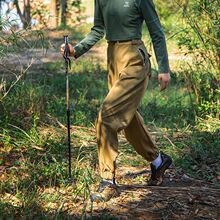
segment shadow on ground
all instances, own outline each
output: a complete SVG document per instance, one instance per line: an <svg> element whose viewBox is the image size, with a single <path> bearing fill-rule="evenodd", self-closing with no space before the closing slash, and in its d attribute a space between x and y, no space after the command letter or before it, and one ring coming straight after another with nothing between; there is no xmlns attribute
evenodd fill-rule
<svg viewBox="0 0 220 220"><path fill-rule="evenodd" d="M120 197L113 199L106 203L87 203L80 201L74 204L70 200L64 203L56 210L48 212L39 207L39 204L34 204L34 211L31 213L27 213L35 219L80 219L83 217L89 219L145 219L149 220L164 219L188 219L219 219L220 215L220 190L212 187L212 185L203 182L189 177L185 174L181 173L176 169L172 168L166 175L165 182L161 187L150 187L145 184L120 185L121 193ZM19 208L15 207L7 203L1 202L0 207L8 206L12 211L11 216L19 220ZM142 175L149 175L149 170L141 170L143 171L133 172L120 177L121 178L133 178ZM83 215L79 212L85 209Z"/></svg>

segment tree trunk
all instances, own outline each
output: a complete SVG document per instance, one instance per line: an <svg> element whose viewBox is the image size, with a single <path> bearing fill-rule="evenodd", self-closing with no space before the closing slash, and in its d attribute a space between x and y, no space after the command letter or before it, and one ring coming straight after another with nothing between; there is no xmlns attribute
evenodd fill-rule
<svg viewBox="0 0 220 220"><path fill-rule="evenodd" d="M30 0L24 0L24 15L26 22L24 26L25 29L31 26L31 16L30 12L31 14Z"/></svg>
<svg viewBox="0 0 220 220"><path fill-rule="evenodd" d="M66 26L66 19L67 5L67 0L60 0L60 25L62 26Z"/></svg>
<svg viewBox="0 0 220 220"><path fill-rule="evenodd" d="M23 12L22 12L18 2L18 0L14 0L14 3L16 7L17 11L18 14L23 24L23 27L24 29L31 28L31 11L30 0L23 0Z"/></svg>
<svg viewBox="0 0 220 220"><path fill-rule="evenodd" d="M51 0L50 7L50 23L49 25L51 29L52 27L52 29L57 27L58 23L58 19L57 6L57 0Z"/></svg>

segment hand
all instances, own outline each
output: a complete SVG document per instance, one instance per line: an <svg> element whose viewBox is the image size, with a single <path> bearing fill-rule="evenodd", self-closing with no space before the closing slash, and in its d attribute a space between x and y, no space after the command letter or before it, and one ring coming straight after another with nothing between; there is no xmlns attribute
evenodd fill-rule
<svg viewBox="0 0 220 220"><path fill-rule="evenodd" d="M158 76L158 82L160 89L160 91L162 91L166 89L169 84L171 77L170 79L170 74L168 73L160 73Z"/></svg>
<svg viewBox="0 0 220 220"><path fill-rule="evenodd" d="M75 51L72 45L70 44L68 44L70 54L68 55L70 56L74 56L75 55ZM61 50L62 55L64 55L65 45L66 44L62 44L60 47L60 52Z"/></svg>

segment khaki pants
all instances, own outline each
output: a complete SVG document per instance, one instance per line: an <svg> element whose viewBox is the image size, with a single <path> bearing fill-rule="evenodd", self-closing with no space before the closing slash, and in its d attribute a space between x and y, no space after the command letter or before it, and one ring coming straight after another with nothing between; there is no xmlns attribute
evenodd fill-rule
<svg viewBox="0 0 220 220"><path fill-rule="evenodd" d="M109 92L104 101L96 122L96 131L98 146L99 165L101 177L105 179L113 179L115 175L116 164L116 160L118 153L118 140L117 133L123 129L127 139L137 152L149 161L153 161L158 155L158 150L151 138L144 124L144 122L137 110L140 101L146 90L150 75L150 64L148 55L145 46L141 40L133 40L133 41L111 43L109 41L107 54L108 64L108 72L109 70L108 78Z"/></svg>

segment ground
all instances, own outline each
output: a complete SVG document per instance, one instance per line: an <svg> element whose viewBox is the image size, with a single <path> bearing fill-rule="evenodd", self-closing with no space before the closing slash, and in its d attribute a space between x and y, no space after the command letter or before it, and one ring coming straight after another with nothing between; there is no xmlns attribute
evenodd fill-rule
<svg viewBox="0 0 220 220"><path fill-rule="evenodd" d="M82 218L101 219L159 219L169 220L176 219L211 219L216 220L220 219L220 177L213 172L219 165L219 159L210 161L207 157L207 163L200 167L199 163L195 163L191 173L177 162L186 154L196 154L190 144L195 137L193 132L186 127L180 131L169 128L158 127L152 122L149 126L150 131L157 143L164 150L174 156L181 152L178 158L174 158L176 163L166 172L163 185L159 187L150 187L145 184L150 174L149 164L134 152L132 148L126 141L122 134L120 134L120 152L118 160L117 181L120 187L121 195L105 203L91 203L90 194L98 185L97 157L94 124L87 126L76 125L71 127L73 163L73 172L75 179L70 183L66 181L67 177L63 173L66 169L67 164L64 160L66 156L65 148L66 128L64 123L56 118L56 111L47 115L47 122L50 126L46 122L40 123L37 128L30 127L30 132L22 130L23 134L22 138L29 142L17 142L13 140L6 140L7 134L6 129L0 136L1 153L0 158L1 198L0 210L2 214L1 220L10 218L19 219L28 218L39 219L78 219ZM37 75L45 71L50 80L55 78L54 72L60 71L61 76L64 72L60 65L63 61L58 51L58 47L62 41L57 39L64 33L60 31L53 34L53 45L46 52L39 49L27 50L19 53L19 59L17 59L18 54L12 53L0 63L5 66L18 71L20 67L29 65L33 56L35 60L31 68L33 81L37 81ZM105 63L105 58L106 44L100 44L88 53L82 62ZM22 121L28 127L29 123L27 113L23 116ZM51 96L52 102L62 99L56 93ZM185 147L185 152L178 150L178 144ZM20 110L13 115L19 118L22 111ZM97 99L92 99L92 103L96 106ZM4 67L2 73L9 74ZM78 64L73 65L72 73ZM210 180L203 176L210 175ZM203 131L198 138L202 139ZM84 82L78 78L79 84ZM13 124L12 129L18 129ZM43 137L43 141L36 139ZM104 69L106 64L101 64ZM76 108L80 103L76 102ZM77 114L76 110L71 113ZM165 94L164 99L168 99ZM207 147L209 145L207 137ZM201 160L206 160L205 156ZM79 120L81 116L77 116Z"/></svg>
<svg viewBox="0 0 220 220"><path fill-rule="evenodd" d="M124 137L120 135L121 152L118 159L117 180L121 193L119 197L104 203L91 203L89 195L86 198L81 195L77 196L75 190L78 179L59 185L51 183L49 187L47 183L37 183L41 180L32 180L39 185L37 195L39 200L34 210L37 212L34 214L35 218L40 215L46 219L78 219L82 218L103 219L137 219L158 220L167 219L171 220L176 219L180 220L184 219L188 220L193 219L211 219L215 220L220 219L220 194L219 185L206 181L193 178L182 169L174 164L166 173L163 185L158 187L147 186L146 181L150 175L150 169L148 164L141 158L133 152L131 147L128 146ZM73 151L73 160L79 161L72 165L77 166L77 163L82 163L81 166L87 166L89 159L94 171L93 175L98 176L97 166L91 162L92 160L91 156L95 149L94 128L76 127L70 128L75 138L72 143ZM12 213L15 212L13 216L21 216L18 208L22 202L20 198L7 191L1 195L1 198L8 202L10 208L14 206ZM1 177L3 181L8 177L10 178L10 169L19 169L19 166L11 166L9 161L17 159L15 155L11 155L6 166L0 166ZM34 148L36 153L42 155L50 152L36 146ZM88 186L89 194L98 186L98 180L94 183ZM82 160L77 160L78 151L89 157ZM131 166L127 161L131 160L133 156L133 163ZM28 171L25 175L28 177L32 171ZM29 190L32 190L33 186L29 185ZM47 197L46 201L39 198ZM88 173L83 173L83 175L88 175ZM75 167L71 168L75 171Z"/></svg>

